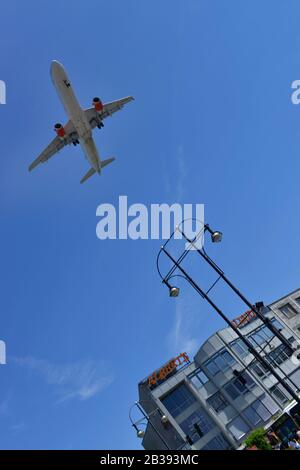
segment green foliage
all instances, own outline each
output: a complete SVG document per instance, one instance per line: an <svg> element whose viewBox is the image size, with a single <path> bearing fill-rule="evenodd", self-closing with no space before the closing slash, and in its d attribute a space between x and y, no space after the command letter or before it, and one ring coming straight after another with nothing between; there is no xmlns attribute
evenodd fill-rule
<svg viewBox="0 0 300 470"><path fill-rule="evenodd" d="M266 437L266 431L262 428L258 428L251 433L245 441L245 443L246 447L250 447L255 446L260 450L272 450L272 448Z"/></svg>

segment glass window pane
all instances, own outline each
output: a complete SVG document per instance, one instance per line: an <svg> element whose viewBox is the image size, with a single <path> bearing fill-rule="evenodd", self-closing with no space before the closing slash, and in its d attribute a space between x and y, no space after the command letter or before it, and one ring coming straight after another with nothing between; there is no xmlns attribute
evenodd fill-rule
<svg viewBox="0 0 300 470"><path fill-rule="evenodd" d="M221 354L214 357L214 362L218 367L219 370L224 370L225 367L226 369L226 362L224 360L222 355Z"/></svg>
<svg viewBox="0 0 300 470"><path fill-rule="evenodd" d="M202 383L203 384L207 383L208 379L208 378L205 373L201 370L200 369L198 373L197 371L197 376Z"/></svg>
<svg viewBox="0 0 300 470"><path fill-rule="evenodd" d="M235 344L234 342L231 346L233 350L238 356L242 356L244 352L243 348L241 346L237 341Z"/></svg>
<svg viewBox="0 0 300 470"><path fill-rule="evenodd" d="M263 378L269 375L270 373L269 371L262 363L256 362L251 368L254 373L260 378Z"/></svg>
<svg viewBox="0 0 300 470"><path fill-rule="evenodd" d="M264 326L261 331L262 331L263 335L268 339L272 338L274 335L273 333L268 327Z"/></svg>
<svg viewBox="0 0 300 470"><path fill-rule="evenodd" d="M256 346L259 345L259 346L263 344L265 342L265 338L262 336L260 332L255 332L257 333L253 333L248 339L252 338L251 339L251 343Z"/></svg>
<svg viewBox="0 0 300 470"><path fill-rule="evenodd" d="M262 419L261 418L252 406L250 406L244 410L243 413L243 414L253 426L255 426L260 423Z"/></svg>
<svg viewBox="0 0 300 470"><path fill-rule="evenodd" d="M268 357L278 365L280 365L287 360L289 356L287 354L285 351L285 347L284 345L280 345L274 350L270 353L269 352Z"/></svg>
<svg viewBox="0 0 300 470"><path fill-rule="evenodd" d="M209 379L208 378L204 372L199 368L193 372L193 373L188 376L189 379L197 389L198 389L208 382Z"/></svg>
<svg viewBox="0 0 300 470"><path fill-rule="evenodd" d="M190 380L194 386L198 389L202 386L202 384L197 376L197 375L190 377Z"/></svg>
<svg viewBox="0 0 300 470"><path fill-rule="evenodd" d="M174 418L196 401L196 399L193 394L185 384L180 384L177 388L173 389L170 393L161 399L162 403L167 409Z"/></svg>
<svg viewBox="0 0 300 470"><path fill-rule="evenodd" d="M261 402L259 399L252 404L252 407L260 417L263 421L267 421L270 419L271 415L269 411L267 409Z"/></svg>
<svg viewBox="0 0 300 470"><path fill-rule="evenodd" d="M234 381L234 385L237 390L242 394L246 393L248 390L245 384L241 383L239 379L237 379Z"/></svg>
<svg viewBox="0 0 300 470"><path fill-rule="evenodd" d="M230 366L236 362L232 355L227 351L223 351L222 354L222 356L226 364L226 365Z"/></svg>
<svg viewBox="0 0 300 470"><path fill-rule="evenodd" d="M249 430L249 428L248 426L242 418L238 417L232 421L228 427L229 431L230 430L237 440L241 439Z"/></svg>
<svg viewBox="0 0 300 470"><path fill-rule="evenodd" d="M219 371L219 369L213 360L211 360L205 364L208 370L212 375L216 375Z"/></svg>
<svg viewBox="0 0 300 470"><path fill-rule="evenodd" d="M246 381L246 386L249 388L253 388L251 387L255 386L255 382L254 381L248 373L244 372L241 375L244 380Z"/></svg>
<svg viewBox="0 0 300 470"><path fill-rule="evenodd" d="M206 445L201 448L201 450L226 450L230 448L230 446L229 442L225 439L223 435L220 434L209 441Z"/></svg>
<svg viewBox="0 0 300 470"><path fill-rule="evenodd" d="M270 389L270 390L272 394L282 405L286 404L289 400L282 390L276 385Z"/></svg>
<svg viewBox="0 0 300 470"><path fill-rule="evenodd" d="M204 409L200 408L200 409L193 413L180 424L180 426L186 435L187 435L191 438L193 442L197 441L211 430L215 426L212 420Z"/></svg>
<svg viewBox="0 0 300 470"><path fill-rule="evenodd" d="M240 394L234 386L230 383L225 388L226 393L230 396L231 399L236 399Z"/></svg>
<svg viewBox="0 0 300 470"><path fill-rule="evenodd" d="M239 339L230 344L233 350L238 356L238 357L242 358L248 355L249 353L247 346L245 345L241 339Z"/></svg>
<svg viewBox="0 0 300 470"><path fill-rule="evenodd" d="M282 330L283 329L283 325L275 318L272 318L271 321L275 327L276 328L279 330Z"/></svg>
<svg viewBox="0 0 300 470"><path fill-rule="evenodd" d="M273 415L279 410L279 406L268 396L266 394L261 400L261 401L263 404L271 414L272 415Z"/></svg>
<svg viewBox="0 0 300 470"><path fill-rule="evenodd" d="M244 394L248 393L249 390L255 386L255 383L251 377L247 373L243 372L241 374L240 372L239 377L238 377L232 381L234 388L236 388L239 394Z"/></svg>
<svg viewBox="0 0 300 470"><path fill-rule="evenodd" d="M259 364L256 364L252 366L252 369L255 374L259 377L261 378L265 375L262 369L261 369Z"/></svg>
<svg viewBox="0 0 300 470"><path fill-rule="evenodd" d="M208 404L217 412L219 412L226 408L228 405L228 403L224 396L220 393L222 392L217 392L217 393L210 397L207 401Z"/></svg>
<svg viewBox="0 0 300 470"><path fill-rule="evenodd" d="M291 318L297 314L297 312L291 304L287 303L288 304L281 306L283 307L279 307L279 309L287 318Z"/></svg>

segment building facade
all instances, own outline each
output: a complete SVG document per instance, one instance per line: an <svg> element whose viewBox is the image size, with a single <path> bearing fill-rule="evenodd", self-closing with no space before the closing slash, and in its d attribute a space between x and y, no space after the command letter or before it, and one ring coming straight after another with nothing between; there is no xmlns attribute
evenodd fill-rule
<svg viewBox="0 0 300 470"><path fill-rule="evenodd" d="M270 372L264 368L260 362L255 359L243 342L232 328L228 327L218 331L205 341L191 362L185 353L170 361L139 383L139 402L148 417L147 425L143 440L143 445L146 450L179 449L219 450L239 448L252 430L258 427L268 428L293 405L292 397ZM300 362L297 357L297 353L291 355L280 341L259 318L249 311L233 321L235 325L284 380L299 396L300 386ZM296 349L300 346L300 289L267 306L260 305L261 311Z"/></svg>

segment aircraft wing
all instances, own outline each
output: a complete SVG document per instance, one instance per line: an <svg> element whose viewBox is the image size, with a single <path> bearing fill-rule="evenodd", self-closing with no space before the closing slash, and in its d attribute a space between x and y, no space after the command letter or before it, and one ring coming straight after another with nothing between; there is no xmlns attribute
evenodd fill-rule
<svg viewBox="0 0 300 470"><path fill-rule="evenodd" d="M122 109L125 104L135 99L131 96L129 96L124 98L104 104L103 103L103 108L100 112L96 111L94 107L86 109L85 112L87 118L90 124L92 129L93 129L101 123L101 121L109 116L111 116L116 112Z"/></svg>
<svg viewBox="0 0 300 470"><path fill-rule="evenodd" d="M37 158L33 161L29 167L29 171L33 170L37 166L41 163L43 163L47 161L58 152L67 145L71 144L74 140L78 139L77 133L71 121L68 121L64 128L66 133L63 139L57 136L50 143Z"/></svg>

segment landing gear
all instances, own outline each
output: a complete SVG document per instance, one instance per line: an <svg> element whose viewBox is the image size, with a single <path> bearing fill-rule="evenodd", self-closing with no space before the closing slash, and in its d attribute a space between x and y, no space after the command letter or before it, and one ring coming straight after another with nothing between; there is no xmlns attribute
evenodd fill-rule
<svg viewBox="0 0 300 470"><path fill-rule="evenodd" d="M73 141L72 144L75 146L80 143L78 139L77 139Z"/></svg>
<svg viewBox="0 0 300 470"><path fill-rule="evenodd" d="M105 126L104 125L102 122L101 122L96 126L100 129Z"/></svg>

